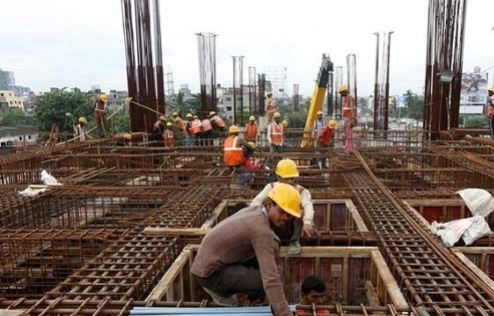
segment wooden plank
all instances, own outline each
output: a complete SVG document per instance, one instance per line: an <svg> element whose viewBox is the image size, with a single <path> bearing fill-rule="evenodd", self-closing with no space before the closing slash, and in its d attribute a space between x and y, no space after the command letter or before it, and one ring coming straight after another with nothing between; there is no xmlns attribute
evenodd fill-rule
<svg viewBox="0 0 494 316"><path fill-rule="evenodd" d="M204 230L201 228L173 228L167 227L169 228L159 227L151 227L149 226L144 228L143 232L144 234L161 236L170 235L186 235L201 236L205 235L208 231L209 230Z"/></svg>
<svg viewBox="0 0 494 316"><path fill-rule="evenodd" d="M343 293L344 301L347 305L348 304L349 290L349 261L348 257L344 257L343 260L343 273L342 277L343 287Z"/></svg>
<svg viewBox="0 0 494 316"><path fill-rule="evenodd" d="M221 215L225 212L227 208L228 202L227 200L224 200L216 206L211 215L203 224L201 227L202 230L207 231L213 227L214 225L218 223Z"/></svg>
<svg viewBox="0 0 494 316"><path fill-rule="evenodd" d="M476 274L478 275L480 279L484 281L485 284L494 291L494 281L485 273L470 260L459 250L455 249L453 249L453 251L458 258L466 265Z"/></svg>
<svg viewBox="0 0 494 316"><path fill-rule="evenodd" d="M365 287L366 295L368 300L369 306L373 307L377 307L381 306L376 290L374 287L374 286L371 281L367 280L365 283Z"/></svg>
<svg viewBox="0 0 494 316"><path fill-rule="evenodd" d="M490 254L494 254L494 247L456 247L452 248L453 251L458 252L469 254L480 254L485 253Z"/></svg>
<svg viewBox="0 0 494 316"><path fill-rule="evenodd" d="M177 258L172 265L163 276L145 300L145 302L160 301L164 297L165 293L172 295L174 294L168 292L173 290L173 284L179 275L186 264L192 256L192 251L187 245ZM168 296L167 299L171 299Z"/></svg>
<svg viewBox="0 0 494 316"><path fill-rule="evenodd" d="M378 249L377 247L331 247L301 247L302 251L298 256L303 257L309 257L332 258L336 258L347 257L349 256L354 257L367 258L371 256L371 252ZM287 253L288 247L281 247L280 252L280 256L283 257L288 256Z"/></svg>
<svg viewBox="0 0 494 316"><path fill-rule="evenodd" d="M461 207L465 205L462 199L407 199L403 202L407 202L410 206L415 207L425 206L434 207L457 206Z"/></svg>
<svg viewBox="0 0 494 316"><path fill-rule="evenodd" d="M351 200L345 200L345 202L347 209L352 215L353 220L355 223L359 232L367 232L369 231L358 211L356 207Z"/></svg>
<svg viewBox="0 0 494 316"><path fill-rule="evenodd" d="M387 265L384 259L379 250L371 250L371 257L378 271L378 273L385 286L386 290L388 294L389 298L396 308L401 309L401 308L405 309L409 308L409 307L397 283Z"/></svg>

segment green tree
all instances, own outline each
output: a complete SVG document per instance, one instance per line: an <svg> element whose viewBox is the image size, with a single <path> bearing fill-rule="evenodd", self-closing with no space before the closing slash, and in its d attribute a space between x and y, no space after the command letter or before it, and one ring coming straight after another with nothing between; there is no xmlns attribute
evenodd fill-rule
<svg viewBox="0 0 494 316"><path fill-rule="evenodd" d="M21 108L13 108L8 112L0 117L0 125L13 125L21 123L25 122L24 121L24 114Z"/></svg>
<svg viewBox="0 0 494 316"><path fill-rule="evenodd" d="M487 118L484 116L477 116L468 118L468 116L465 123L465 128L487 128L488 126Z"/></svg>
<svg viewBox="0 0 494 316"><path fill-rule="evenodd" d="M64 89L54 92L45 93L36 100L35 105L34 113L36 120L36 124L39 129L45 131L50 131L53 124L57 124L61 131L71 132L73 129L73 125L80 116L85 116L89 121L92 117L92 103L89 96L79 90L79 89L75 88L69 91Z"/></svg>
<svg viewBox="0 0 494 316"><path fill-rule="evenodd" d="M410 90L407 90L405 94L403 94L404 100L405 103L407 107L406 110L406 116L407 116L414 119L419 120L423 119L424 103L424 99L420 98L414 93Z"/></svg>

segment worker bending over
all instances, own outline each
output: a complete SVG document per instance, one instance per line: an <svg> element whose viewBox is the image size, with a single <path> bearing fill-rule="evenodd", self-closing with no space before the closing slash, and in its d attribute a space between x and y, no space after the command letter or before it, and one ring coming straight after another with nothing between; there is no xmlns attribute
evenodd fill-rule
<svg viewBox="0 0 494 316"><path fill-rule="evenodd" d="M295 162L290 159L281 159L276 166L276 173L278 177L278 182L268 183L264 188L251 202L250 207L261 205L267 196L271 189L282 183L289 184L295 187L297 191L301 194L301 205L303 212L303 221L299 220L294 221L293 233L291 237L288 252L289 255L297 255L301 253L300 238L302 233L306 236L311 238L315 235L313 219L314 217L314 211L311 194L307 189L295 183L295 179L300 176Z"/></svg>
<svg viewBox="0 0 494 316"><path fill-rule="evenodd" d="M239 136L239 129L236 125L232 125L229 129L229 136L225 139L224 144L224 162L226 166L233 167L237 167L243 165L245 161L244 151L241 145L248 146L248 143Z"/></svg>
<svg viewBox="0 0 494 316"><path fill-rule="evenodd" d="M161 115L160 115L158 120L154 123L152 130L152 139L161 145L163 142L163 135L165 128L166 119L165 116Z"/></svg>
<svg viewBox="0 0 494 316"><path fill-rule="evenodd" d="M191 269L197 281L219 306L234 306L239 305L235 293L245 293L251 301L261 297L265 294L276 316L292 315L287 302L276 261L279 253L280 241L273 231L272 227L283 227L293 218L301 217L300 206L300 194L292 185L280 184L270 190L262 205L246 208L223 221L206 234L201 244ZM259 269L246 265L246 261L256 258L259 265Z"/></svg>
<svg viewBox="0 0 494 316"><path fill-rule="evenodd" d="M318 139L318 147L323 148L329 148L334 146L334 141L335 133L337 125L337 122L333 117L324 128L320 131ZM326 157L322 157L320 163L321 161L321 168L326 168Z"/></svg>

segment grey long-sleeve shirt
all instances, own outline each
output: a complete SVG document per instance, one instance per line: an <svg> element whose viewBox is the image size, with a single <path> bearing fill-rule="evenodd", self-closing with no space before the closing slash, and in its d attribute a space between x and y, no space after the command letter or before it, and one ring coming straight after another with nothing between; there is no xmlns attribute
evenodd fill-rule
<svg viewBox="0 0 494 316"><path fill-rule="evenodd" d="M192 273L200 277L206 278L210 276L216 271L220 270L226 266L232 264L245 262L256 257L259 264L264 290L271 305L276 315L291 315L282 284L276 261L279 251L279 240L273 232L271 228L267 212L261 205L253 208L249 207L244 209L223 221L215 227L204 237L191 269Z"/></svg>

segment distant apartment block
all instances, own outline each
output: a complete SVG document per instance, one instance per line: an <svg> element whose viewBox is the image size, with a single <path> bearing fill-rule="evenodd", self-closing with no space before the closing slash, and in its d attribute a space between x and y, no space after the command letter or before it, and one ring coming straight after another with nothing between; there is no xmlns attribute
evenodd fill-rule
<svg viewBox="0 0 494 316"><path fill-rule="evenodd" d="M14 92L10 90L0 90L0 103L7 104L9 108L19 108L23 111L25 111L23 98L21 97L16 96Z"/></svg>
<svg viewBox="0 0 494 316"><path fill-rule="evenodd" d="M108 94L107 93L108 99L108 103L107 105L108 109L113 110L117 109L119 107L123 104L124 104L125 100L128 96L128 92L124 91L110 90Z"/></svg>

